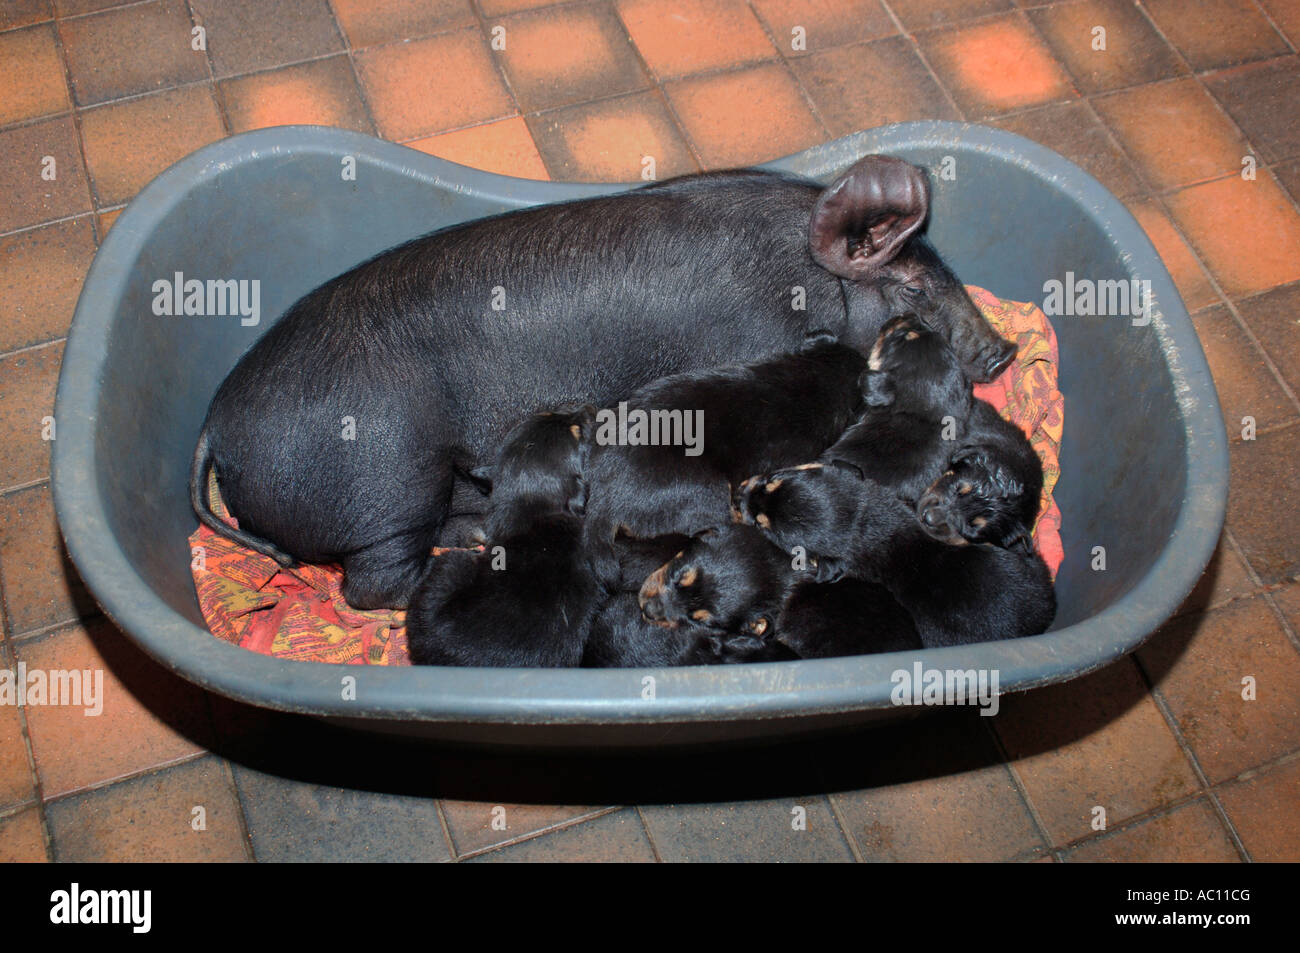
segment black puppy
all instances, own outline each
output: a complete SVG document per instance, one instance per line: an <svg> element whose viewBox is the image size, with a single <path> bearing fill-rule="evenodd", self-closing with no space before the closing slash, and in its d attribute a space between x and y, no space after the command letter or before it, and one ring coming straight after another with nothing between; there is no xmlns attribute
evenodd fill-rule
<svg viewBox="0 0 1300 953"><path fill-rule="evenodd" d="M816 562L820 581L854 578L882 584L911 615L924 647L971 643L1032 635L1045 631L1055 614L1055 599L1049 573L1041 557L1027 546L1005 549L989 544L970 544L958 536L952 545L935 539L894 492L867 479L853 464L837 461L778 472L749 487L739 500L742 516L783 549L801 546Z"/></svg>
<svg viewBox="0 0 1300 953"><path fill-rule="evenodd" d="M801 351L749 366L732 366L665 377L635 392L614 411L600 411L586 471L590 492L586 518L586 542L598 575L611 589L619 575L613 540L620 530L638 537L656 537L671 533L692 534L730 521L731 489L748 474L814 457L832 443L855 416L860 408L859 378L867 362L857 350L816 337ZM646 432L634 442L614 426L625 421L647 421Z"/></svg>
<svg viewBox="0 0 1300 953"><path fill-rule="evenodd" d="M430 549L448 513L460 452L475 466L489 459L504 432L530 409L584 400L604 407L661 376L732 363L749 363L797 349L810 332L825 331L865 354L884 320L906 305L952 341L972 378L992 379L1011 358L1015 348L995 334L956 278L919 234L930 204L926 174L900 159L868 155L827 186L768 171L710 172L616 194L530 209L454 226L387 251L302 296L242 357L214 396L194 454L190 497L201 522L283 562L342 562L344 597L357 608L404 607L427 566ZM235 531L211 515L203 492L214 469L226 503L241 525Z"/></svg>
<svg viewBox="0 0 1300 953"><path fill-rule="evenodd" d="M937 539L955 542L958 538L977 543L989 542L1007 549L1016 544L1028 545L1028 531L1035 525L1043 484L1042 462L1019 427L1003 419L989 403L978 399L974 400L963 446L953 456L946 471L922 494L915 511L927 531Z"/></svg>
<svg viewBox="0 0 1300 953"><path fill-rule="evenodd" d="M583 641L602 594L582 552L582 513L586 492L582 472L593 416L591 407L573 411L539 414L520 423L506 440L492 469L492 490L484 528L485 550L480 553L453 551L435 559L412 599L407 621L408 644L413 664L539 667L577 666L581 660Z"/></svg>
<svg viewBox="0 0 1300 953"><path fill-rule="evenodd" d="M947 468L953 453L965 444L973 400L971 384L946 341L911 313L888 320L872 347L861 384L866 406L862 415L821 457L822 462L841 460L857 466L869 479L894 490L900 498L915 502Z"/></svg>
<svg viewBox="0 0 1300 953"><path fill-rule="evenodd" d="M775 642L802 659L896 651L923 647L909 615L882 586L863 580L815 581L819 571L815 558L806 560L778 549L750 526L732 525L698 535L684 550L649 577L638 595L645 619L662 625L715 630L735 653L745 646L758 653Z"/></svg>
<svg viewBox="0 0 1300 953"><path fill-rule="evenodd" d="M652 622L645 618L636 593L620 592L611 596L594 618L581 661L582 667L666 667L793 660L799 657L791 649L774 639L766 639L747 633L731 633L706 625L674 625Z"/></svg>

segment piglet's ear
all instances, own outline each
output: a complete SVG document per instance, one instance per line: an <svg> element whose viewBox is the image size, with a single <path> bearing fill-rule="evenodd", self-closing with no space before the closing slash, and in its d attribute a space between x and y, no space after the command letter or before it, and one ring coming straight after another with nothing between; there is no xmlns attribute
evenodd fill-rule
<svg viewBox="0 0 1300 953"><path fill-rule="evenodd" d="M822 192L813 210L810 225L810 250L815 261L833 274L854 281L874 278L899 252L903 245L922 225L929 208L929 187L924 172L903 160L887 156L873 155L862 158Z"/></svg>

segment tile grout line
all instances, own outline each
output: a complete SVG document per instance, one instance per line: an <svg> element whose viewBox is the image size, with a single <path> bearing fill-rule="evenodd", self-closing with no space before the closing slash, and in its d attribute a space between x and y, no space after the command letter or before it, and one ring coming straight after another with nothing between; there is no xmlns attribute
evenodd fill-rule
<svg viewBox="0 0 1300 953"><path fill-rule="evenodd" d="M184 0L185 8L191 23L191 38L193 27L202 27L204 39L204 60L208 75L208 80L211 85L213 99L222 123L223 138L229 137L231 133L231 126L226 108L224 96L220 95L216 80L206 25L201 22L194 10L192 0Z"/></svg>
<svg viewBox="0 0 1300 953"><path fill-rule="evenodd" d="M921 49L916 34L906 28L888 0L878 0L900 34L904 37L914 55L918 57L930 77L935 83L954 110L959 121L966 122L968 119L965 112L934 68L929 59ZM998 16L1007 11L999 11Z"/></svg>
<svg viewBox="0 0 1300 953"><path fill-rule="evenodd" d="M752 0L745 0L745 5L776 51L781 68L793 84L820 131L823 143L831 141L835 138L831 133L828 125L810 94L794 70L790 60L771 26L754 6Z"/></svg>
<svg viewBox="0 0 1300 953"><path fill-rule="evenodd" d="M26 705L17 706L20 723L20 735L23 741L37 814L42 834L43 844L47 860L51 862L55 861L52 832L46 811L43 781L37 768L33 744L31 740ZM6 640L0 643L0 658L11 671L16 671L17 658L12 641ZM31 805L25 805L24 810Z"/></svg>
<svg viewBox="0 0 1300 953"><path fill-rule="evenodd" d="M658 97L688 154L696 167L696 171L704 171L707 167L697 145L689 134L679 113L664 87L665 79L654 70L633 38L618 4L614 3L613 8L614 16L620 27L631 51L637 62L651 81L651 88Z"/></svg>
<svg viewBox="0 0 1300 953"><path fill-rule="evenodd" d="M252 834L239 784L234 775L233 767L229 759L208 751L218 758L228 785L228 791L233 795L237 810L239 830L246 858L249 862L258 863L252 838ZM217 733L211 703L211 694L205 691L204 699L214 737Z"/></svg>
<svg viewBox="0 0 1300 953"><path fill-rule="evenodd" d="M1234 533L1225 525L1223 532L1233 552L1245 567L1248 579L1261 590L1257 594L1263 596L1296 652L1300 652L1300 637L1276 601L1275 593L1295 583L1294 579L1274 585L1265 585L1247 557Z"/></svg>
<svg viewBox="0 0 1300 953"><path fill-rule="evenodd" d="M659 847L643 811L642 805L633 805L635 811L644 833L651 848L655 863L660 864L665 863Z"/></svg>
<svg viewBox="0 0 1300 953"><path fill-rule="evenodd" d="M343 55L346 56L354 84L357 90L363 111L373 133L376 137L380 137L380 131L378 121L373 110L369 93L363 81L355 59L355 51L352 46L350 38L338 18L336 7L337 0L329 0L329 8L332 19L344 45Z"/></svg>
<svg viewBox="0 0 1300 953"><path fill-rule="evenodd" d="M537 830L535 830L504 841L458 854L453 850L453 857L456 862L479 857L540 838L546 835L569 829L614 813L624 809L621 805L602 808Z"/></svg>
<svg viewBox="0 0 1300 953"><path fill-rule="evenodd" d="M1203 793L1209 796L1211 806L1239 856L1245 862L1252 862L1252 858L1245 846L1236 828L1213 791L1213 787L1196 754L1181 728L1166 699L1138 654L1134 652L1134 657L1140 677L1147 688L1148 695L1153 701L1174 737L1177 745L1191 766Z"/></svg>
<svg viewBox="0 0 1300 953"><path fill-rule="evenodd" d="M82 172L85 178L87 196L91 205L91 215L98 206L98 189L87 158L82 127L82 122L76 95L76 89L59 20L55 20L53 34L56 43L71 106L71 115ZM91 219L92 235L97 251L104 237L100 235L97 216Z"/></svg>
<svg viewBox="0 0 1300 953"><path fill-rule="evenodd" d="M1042 843L1053 856L1060 862L1059 850L1038 809L1029 794L1028 789L1018 771L1000 734L996 729L994 717L983 728L991 738L1003 766L1029 814Z"/></svg>
<svg viewBox="0 0 1300 953"><path fill-rule="evenodd" d="M1269 12L1259 0L1254 0L1254 5L1257 10L1283 41L1292 53L1300 52L1295 44L1284 30L1277 23Z"/></svg>
<svg viewBox="0 0 1300 953"><path fill-rule="evenodd" d="M860 845L857 840L856 835L845 821L842 810L835 797L836 792L826 791L823 796L827 798L832 815L842 834L856 863L861 864L867 863ZM819 787L825 787L824 781Z"/></svg>

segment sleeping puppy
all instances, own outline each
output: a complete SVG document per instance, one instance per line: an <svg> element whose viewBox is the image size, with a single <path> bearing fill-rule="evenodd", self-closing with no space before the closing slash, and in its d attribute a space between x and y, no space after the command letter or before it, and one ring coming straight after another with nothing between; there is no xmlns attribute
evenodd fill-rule
<svg viewBox="0 0 1300 953"><path fill-rule="evenodd" d="M582 667L660 667L791 660L798 658L797 654L775 639L765 639L744 633L738 635L707 626L695 625L670 625L663 622L651 622L643 614L637 593L621 592L610 597L594 619L581 661Z"/></svg>
<svg viewBox="0 0 1300 953"><path fill-rule="evenodd" d="M584 639L602 595L582 549L582 512L587 488L581 475L594 414L592 407L537 415L526 419L509 434L491 470L492 488L484 527L485 549L482 553L453 551L435 559L412 599L407 621L410 655L414 664L538 667L577 666L581 659Z"/></svg>
<svg viewBox="0 0 1300 953"><path fill-rule="evenodd" d="M924 529L911 508L844 460L781 471L743 488L736 501L742 517L783 550L801 545L816 563L820 581L854 578L882 584L910 614L925 648L1033 635L1045 631L1055 614L1055 598L1048 570L1039 555L1027 546L1005 549L989 544L970 544L958 535L951 544L937 540Z"/></svg>
<svg viewBox="0 0 1300 953"><path fill-rule="evenodd" d="M913 315L907 314L890 319L883 327L872 348L860 383L866 405L860 418L819 457L823 463L838 460L853 464L874 482L895 491L900 498L915 502L947 468L955 451L964 446L973 402L972 387L948 343Z"/></svg>
<svg viewBox="0 0 1300 953"><path fill-rule="evenodd" d="M885 589L875 583L852 579L818 583L816 560L802 561L775 547L750 526L732 525L698 535L685 549L648 578L639 595L644 618L659 625L716 631L729 652L737 653L746 645L756 654L768 650L763 660L775 660L773 642L801 659L918 649L923 646L909 615Z"/></svg>
<svg viewBox="0 0 1300 953"><path fill-rule="evenodd" d="M652 619L642 611L639 597L648 577L657 576L657 571L692 545L694 538L679 533L650 538L638 538L621 531L616 534L615 544L620 570L620 590L612 593L596 616L584 650L582 665L586 667L651 667L786 660L797 657L790 650L770 639L753 638L751 632L734 636L720 629L706 625L679 626L662 619Z"/></svg>
<svg viewBox="0 0 1300 953"><path fill-rule="evenodd" d="M636 391L619 409L619 416L654 421L635 441L629 428L626 440L603 422L597 428L586 471L590 494L586 514L586 543L600 580L612 591L620 574L612 542L620 531L641 538L676 533L691 535L730 520L731 487L750 474L816 457L840 435L860 410L859 380L866 363L860 352L817 334L809 339L802 351L752 365L727 367L666 377ZM612 422L614 411L603 411L598 416Z"/></svg>
<svg viewBox="0 0 1300 953"><path fill-rule="evenodd" d="M927 488L917 503L916 513L926 531L939 540L952 541L959 537L973 543L991 543L1005 548L1029 544L1027 529L1035 525L1043 483L1042 462L1019 427L1003 419L989 403L975 399L963 447L954 454L945 473Z"/></svg>

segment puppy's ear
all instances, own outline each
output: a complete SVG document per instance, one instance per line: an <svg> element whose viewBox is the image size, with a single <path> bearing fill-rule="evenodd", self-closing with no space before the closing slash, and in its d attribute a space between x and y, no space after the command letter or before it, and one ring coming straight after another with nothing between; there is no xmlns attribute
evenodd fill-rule
<svg viewBox="0 0 1300 953"><path fill-rule="evenodd" d="M859 386L867 406L875 408L889 407L895 400L895 389L892 379L886 372L880 371L866 370L859 379Z"/></svg>
<svg viewBox="0 0 1300 953"><path fill-rule="evenodd" d="M718 534L718 529L715 527L709 527L692 534L692 539L705 539L713 537Z"/></svg>
<svg viewBox="0 0 1300 953"><path fill-rule="evenodd" d="M843 563L839 558L821 556L817 558L815 580L820 583L829 583L838 581L844 577L846 571Z"/></svg>
<svg viewBox="0 0 1300 953"><path fill-rule="evenodd" d="M466 471L466 475L474 486L484 495L490 495L492 487L493 466L489 464L474 468Z"/></svg>

